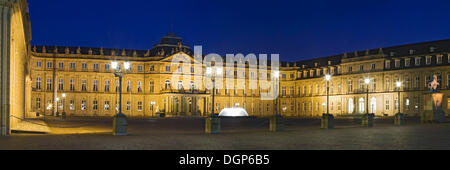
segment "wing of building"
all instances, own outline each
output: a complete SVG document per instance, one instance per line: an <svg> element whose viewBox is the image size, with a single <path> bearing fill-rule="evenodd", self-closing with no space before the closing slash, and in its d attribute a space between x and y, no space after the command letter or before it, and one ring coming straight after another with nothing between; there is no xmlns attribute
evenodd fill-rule
<svg viewBox="0 0 450 170"><path fill-rule="evenodd" d="M32 46L31 68L32 86L32 111L28 116L45 115L55 115L64 112L69 116L112 116L117 112L118 102L118 80L114 75L111 66L111 61L131 62L131 71L124 76L122 88L122 106L124 114L131 117L152 117L162 115L169 116L206 116L211 114L212 92L204 88L192 88L201 86L193 81L197 76L194 66L184 70L178 63L171 62L173 57L180 55L190 58L194 62L193 52L190 47L182 43L182 39L174 34L169 34L162 38L160 43L148 50L119 49L80 47ZM440 84L439 89L448 95L450 84L450 40L443 40L366 50L296 62L281 62L278 112L284 116L307 117L319 116L326 111L326 87L325 74L331 74L329 112L336 115L362 114L366 112L366 90L369 89L369 112L382 116L391 116L398 112L397 91L401 91L400 103L401 112L411 115L419 115L423 109L423 95L427 90L427 82L431 81L433 75L437 75ZM220 88L215 90L215 113L219 113L223 108L244 107L250 116L270 116L274 114L274 100L261 100L259 85L257 89L248 89L249 77L262 75L257 70L246 67L242 77L234 73L236 85L246 81L246 89L232 89ZM173 80L173 75L188 75L190 80ZM444 109L450 108L450 100L445 97ZM403 86L399 90L395 86L395 82L402 82ZM366 78L371 79L368 87L363 83ZM225 72L226 75L234 72ZM204 66L199 68L205 70Z"/></svg>

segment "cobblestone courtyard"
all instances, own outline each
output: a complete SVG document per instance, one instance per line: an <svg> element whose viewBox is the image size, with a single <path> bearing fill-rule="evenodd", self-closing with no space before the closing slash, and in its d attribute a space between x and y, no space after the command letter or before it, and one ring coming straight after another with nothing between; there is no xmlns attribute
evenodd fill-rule
<svg viewBox="0 0 450 170"><path fill-rule="evenodd" d="M36 134L16 133L11 136L0 137L0 149L98 149L169 150L226 149L259 150L272 149L279 150L340 149L388 149L392 150L415 149L450 149L450 123L420 125L417 119L409 119L406 126L393 126L393 119L377 119L373 128L360 128L358 120L336 120L336 129L328 130L319 129L321 120L315 119L290 119L286 121L286 127L284 132L273 133L268 131L268 120L252 118L238 119L227 118L222 120L222 133L214 135L203 134L204 119L196 118L175 118L171 119L129 120L129 136L111 136L111 120L51 120L44 121L50 126L51 134ZM66 134L70 132L79 134Z"/></svg>

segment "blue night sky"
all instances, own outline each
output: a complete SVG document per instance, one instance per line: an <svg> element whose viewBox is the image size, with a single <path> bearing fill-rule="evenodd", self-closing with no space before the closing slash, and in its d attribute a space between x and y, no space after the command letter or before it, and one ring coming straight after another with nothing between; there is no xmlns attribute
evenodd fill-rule
<svg viewBox="0 0 450 170"><path fill-rule="evenodd" d="M183 38L184 42L192 47L196 45L203 45L203 54L215 52L224 55L228 53L279 53L282 61L295 61L339 54L347 52L411 43L444 39L450 38L450 1L446 0L440 1L429 0L425 1L392 1L386 0L348 1L313 1L261 0L257 1L249 0L187 0L183 1L169 0L126 0L29 0L33 39L31 44L42 45L51 45L138 49L150 49L155 44L159 42L161 37L170 31L173 24L173 31Z"/></svg>

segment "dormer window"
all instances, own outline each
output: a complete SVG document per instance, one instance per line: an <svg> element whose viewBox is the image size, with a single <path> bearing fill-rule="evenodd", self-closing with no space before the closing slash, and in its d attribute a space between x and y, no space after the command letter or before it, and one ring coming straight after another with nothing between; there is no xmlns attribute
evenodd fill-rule
<svg viewBox="0 0 450 170"><path fill-rule="evenodd" d="M385 61L385 67L386 69L390 69L390 60L386 60L388 61Z"/></svg>
<svg viewBox="0 0 450 170"><path fill-rule="evenodd" d="M401 60L397 59L395 61L395 68L399 68L400 66L400 61Z"/></svg>
<svg viewBox="0 0 450 170"><path fill-rule="evenodd" d="M410 58L406 58L405 61L405 67L409 67L410 65L411 59Z"/></svg>
<svg viewBox="0 0 450 170"><path fill-rule="evenodd" d="M390 52L390 56L392 57L395 56L395 52Z"/></svg>
<svg viewBox="0 0 450 170"><path fill-rule="evenodd" d="M329 59L328 64L329 65L331 65L331 61Z"/></svg>
<svg viewBox="0 0 450 170"><path fill-rule="evenodd" d="M430 65L431 63L431 56L426 56L426 65Z"/></svg>
<svg viewBox="0 0 450 170"><path fill-rule="evenodd" d="M315 67L318 67L318 63L314 63Z"/></svg>
<svg viewBox="0 0 450 170"><path fill-rule="evenodd" d="M415 51L416 50L410 49L409 52L410 55L413 55Z"/></svg>
<svg viewBox="0 0 450 170"><path fill-rule="evenodd" d="M442 56L444 55L437 55L437 59L435 60L437 60L437 64L442 64Z"/></svg>
<svg viewBox="0 0 450 170"><path fill-rule="evenodd" d="M430 52L432 53L436 50L434 49L438 49L435 47L430 47Z"/></svg>
<svg viewBox="0 0 450 170"><path fill-rule="evenodd" d="M421 58L420 57L416 57L415 60L415 64L416 66L420 66L421 62Z"/></svg>

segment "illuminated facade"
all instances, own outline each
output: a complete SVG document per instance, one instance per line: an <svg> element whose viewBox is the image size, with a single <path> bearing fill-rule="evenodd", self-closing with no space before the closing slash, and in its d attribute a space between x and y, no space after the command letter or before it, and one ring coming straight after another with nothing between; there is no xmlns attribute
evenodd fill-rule
<svg viewBox="0 0 450 170"><path fill-rule="evenodd" d="M122 87L122 110L128 117L152 117L164 112L166 116L205 116L211 114L211 91L204 88L191 90L199 85L193 80L201 76L194 73L194 66L187 69L172 61L173 56L182 55L194 61L192 48L181 43L182 39L173 34L168 34L150 50L139 50L43 46L33 46L31 61L32 92L31 103L33 112L28 113L31 118L38 113L48 115L64 112L69 116L111 116L115 114L118 98L116 91L118 79L114 77L110 63L114 61L130 61L132 70L124 76ZM385 115L391 116L398 112L396 81L402 81L400 102L401 112L410 115L418 115L423 109L423 95L427 90L427 82L431 81L433 73L439 76L440 90L448 96L450 87L450 40L437 41L354 52L304 61L292 62L281 62L278 110L283 116L302 117L319 116L326 111L326 90L324 74L331 74L330 89L330 113L337 115L359 114L366 112L366 86L363 79L369 78L369 112L380 116ZM222 109L236 106L245 108L249 115L261 117L274 115L274 100L260 100L260 89L251 89L247 88L238 90L216 89L215 94L215 113L219 113ZM247 68L242 76L227 71L223 74L234 74L236 83L243 81L249 82L249 77L260 76L258 71ZM192 80L172 81L173 75L189 75ZM450 101L445 97L444 109L450 109Z"/></svg>

